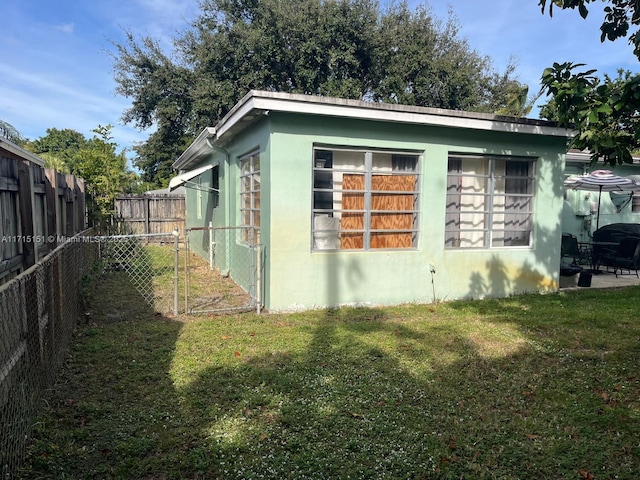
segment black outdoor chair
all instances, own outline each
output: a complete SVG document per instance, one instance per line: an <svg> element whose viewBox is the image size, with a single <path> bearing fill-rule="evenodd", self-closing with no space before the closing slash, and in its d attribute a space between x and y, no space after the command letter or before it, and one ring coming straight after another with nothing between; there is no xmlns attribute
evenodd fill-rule
<svg viewBox="0 0 640 480"><path fill-rule="evenodd" d="M575 264L582 263L583 260L585 260L585 256L579 247L578 241L576 236L566 233L562 233L561 254L561 263L567 263L563 261L566 258L572 259L571 264Z"/></svg>
<svg viewBox="0 0 640 480"><path fill-rule="evenodd" d="M624 237L621 240L614 259L614 267L616 278L620 273L622 276L622 271L625 270L630 274L635 273L636 277L640 278L638 271L640 268L640 238L636 237Z"/></svg>

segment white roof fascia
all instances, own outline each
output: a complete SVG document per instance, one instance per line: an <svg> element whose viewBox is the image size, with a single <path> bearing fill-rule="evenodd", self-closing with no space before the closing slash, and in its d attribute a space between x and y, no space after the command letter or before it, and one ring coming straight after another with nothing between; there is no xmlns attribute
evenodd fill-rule
<svg viewBox="0 0 640 480"><path fill-rule="evenodd" d="M575 137L575 131L558 127L545 121L470 112L466 112L395 104L388 104L324 97L273 92L251 91L221 120L216 129L216 138L220 138L245 116L254 110L286 112L390 122L482 130L563 137Z"/></svg>
<svg viewBox="0 0 640 480"><path fill-rule="evenodd" d="M568 151L565 156L565 161L570 162L589 163L591 160L591 153L582 151L578 152L574 151Z"/></svg>
<svg viewBox="0 0 640 480"><path fill-rule="evenodd" d="M206 127L178 158L172 165L175 170L183 170L187 168L189 164L195 161L206 151L210 150L206 140L216 136L216 129L213 127Z"/></svg>
<svg viewBox="0 0 640 480"><path fill-rule="evenodd" d="M15 155L32 162L42 167L45 167L45 161L32 153L22 148L10 141L0 136L0 147Z"/></svg>

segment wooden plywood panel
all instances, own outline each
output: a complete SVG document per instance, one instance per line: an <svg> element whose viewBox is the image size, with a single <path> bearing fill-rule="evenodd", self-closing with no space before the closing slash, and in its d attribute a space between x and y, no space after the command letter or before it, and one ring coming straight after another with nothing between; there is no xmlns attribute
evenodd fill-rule
<svg viewBox="0 0 640 480"><path fill-rule="evenodd" d="M342 204L343 210L364 210L364 175L360 174L344 174L342 185L343 192L342 197ZM364 212L350 213L343 212L341 222L341 230L360 230L364 229ZM362 233L358 232L349 233L342 231L340 238L340 246L344 249L360 249L364 248L364 238ZM360 190L356 193L348 193L347 190Z"/></svg>
<svg viewBox="0 0 640 480"><path fill-rule="evenodd" d="M389 175L383 176L378 175L372 178L372 210L390 212L388 213L371 213L371 230L412 230L414 220L413 213L391 213L395 212L407 212L413 210L415 181L415 176L393 176ZM370 242L372 248L410 248L413 244L413 236L411 232L372 232ZM404 194L396 192L409 192ZM379 193L387 191L391 193Z"/></svg>
<svg viewBox="0 0 640 480"><path fill-rule="evenodd" d="M412 233L384 233L378 232L371 234L371 249L384 248L410 248L413 246Z"/></svg>
<svg viewBox="0 0 640 480"><path fill-rule="evenodd" d="M372 188L371 207L374 213L371 214L370 230L389 230L391 232L371 232L370 248L410 248L413 244L413 234L409 232L392 232L391 230L409 230L413 228L414 217L412 212L414 201L415 176L375 175L372 179ZM345 174L343 177L342 194L343 210L364 210L364 176L359 174ZM364 213L347 213L343 212L341 224L341 248L350 249L364 248L364 238L362 233L348 233L343 230L361 230L365 228L364 221ZM359 190L351 194L347 190ZM406 194L397 192L407 192Z"/></svg>

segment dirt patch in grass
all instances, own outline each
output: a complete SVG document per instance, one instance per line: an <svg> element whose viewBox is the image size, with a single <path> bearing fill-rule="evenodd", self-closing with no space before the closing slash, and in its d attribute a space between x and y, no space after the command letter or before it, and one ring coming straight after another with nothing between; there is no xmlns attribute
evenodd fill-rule
<svg viewBox="0 0 640 480"><path fill-rule="evenodd" d="M187 289L181 296L182 300L186 299L186 309L188 313L226 313L231 310L244 309L250 309L254 307L250 296L228 276L224 276L215 268L211 269L208 263L195 253L189 251L187 261L188 267L184 274L184 281L188 281Z"/></svg>
<svg viewBox="0 0 640 480"><path fill-rule="evenodd" d="M211 269L206 261L193 252L186 253L182 245L178 253L178 269L175 268L175 250L173 244L136 244L135 248L121 249L118 263L107 261L97 265L91 278L86 282L88 298L86 302L96 314L109 310L108 316L114 321L141 313L148 314L147 309L156 314L173 317L177 302L178 315L184 320L190 317L184 313L227 313L231 311L254 308L251 297L228 276L224 276L215 268Z"/></svg>

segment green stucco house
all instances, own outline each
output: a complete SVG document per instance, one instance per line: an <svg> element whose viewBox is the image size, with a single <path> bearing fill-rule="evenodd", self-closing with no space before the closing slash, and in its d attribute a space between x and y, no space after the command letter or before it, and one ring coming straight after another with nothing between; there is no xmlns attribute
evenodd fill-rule
<svg viewBox="0 0 640 480"><path fill-rule="evenodd" d="M579 241L590 241L596 228L596 217L599 216L599 223L600 227L616 223L640 224L640 192L605 192L601 194L597 192L568 189L564 192L564 205L562 219L563 232L575 235ZM600 164L594 165L590 164L591 159L588 153L570 150L566 155L565 170L565 178L584 175L594 170L603 169L611 170L615 175L632 178L640 184L640 158L635 158L632 164L616 165L614 168Z"/></svg>
<svg viewBox="0 0 640 480"><path fill-rule="evenodd" d="M192 229L189 246L247 289L254 288L234 272L234 258L251 250L259 232L261 248L255 274L260 302L271 311L287 311L344 305L392 305L412 302L427 303L443 300L504 296L521 292L557 291L564 196L563 183L567 142L571 132L544 121L420 107L251 90L215 127L206 128L173 165L181 172L172 185L187 185L187 227ZM215 227L243 227L242 233L223 244L207 242L205 230L194 230L211 224Z"/></svg>

